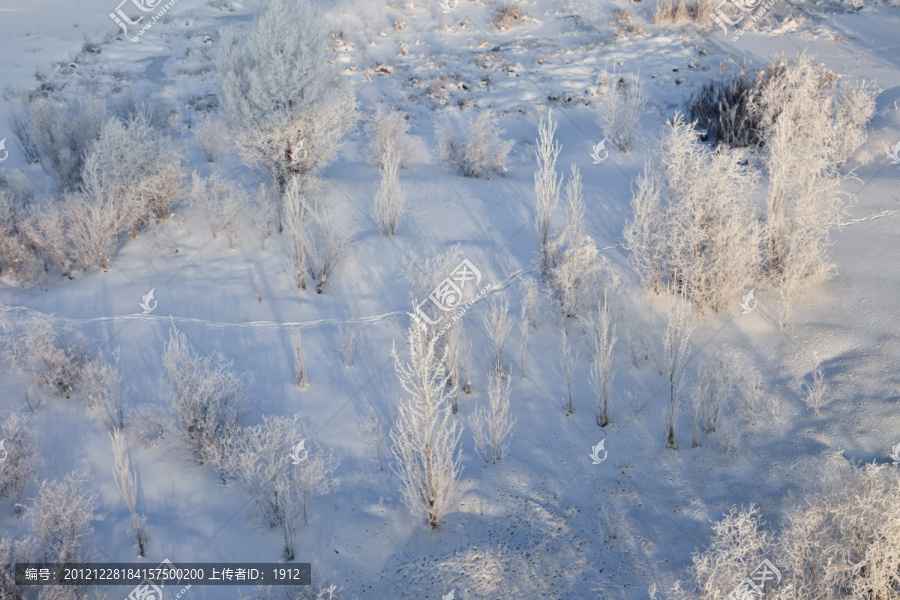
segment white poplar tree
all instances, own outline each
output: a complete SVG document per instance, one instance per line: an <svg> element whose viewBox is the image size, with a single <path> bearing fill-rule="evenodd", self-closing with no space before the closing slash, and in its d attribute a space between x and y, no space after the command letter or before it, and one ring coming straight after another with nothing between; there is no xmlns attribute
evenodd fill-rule
<svg viewBox="0 0 900 600"><path fill-rule="evenodd" d="M395 347L392 352L398 377L407 397L400 404L398 417L391 430L392 450L396 463L393 468L400 479L403 502L414 515L424 519L431 528L438 528L450 506L461 470L460 428L451 415L447 395L447 376L443 359L436 351L436 339L413 321L408 329L409 362L402 361Z"/></svg>

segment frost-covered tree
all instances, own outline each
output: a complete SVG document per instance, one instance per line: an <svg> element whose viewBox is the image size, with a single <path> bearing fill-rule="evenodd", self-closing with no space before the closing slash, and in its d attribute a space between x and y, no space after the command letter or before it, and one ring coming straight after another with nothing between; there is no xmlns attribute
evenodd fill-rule
<svg viewBox="0 0 900 600"><path fill-rule="evenodd" d="M690 305L678 297L671 289L668 295L667 325L662 336L662 341L665 354L665 360L664 367L669 389L669 403L665 418L665 440L668 448L677 448L676 431L676 424L680 403L680 393L684 368L690 356L690 337L695 327Z"/></svg>
<svg viewBox="0 0 900 600"><path fill-rule="evenodd" d="M140 556L145 556L147 543L146 519L143 515L139 515L136 508L139 491L137 473L132 469L124 437L118 429L112 429L110 435L112 442L114 463L113 470L116 485L131 516L133 532Z"/></svg>
<svg viewBox="0 0 900 600"><path fill-rule="evenodd" d="M617 340L616 329L609 303L604 292L603 302L599 303L597 312L589 322L588 339L590 374L590 384L595 396L597 407L597 425L604 428L610 422L609 407L609 395L614 374L612 364L614 347Z"/></svg>
<svg viewBox="0 0 900 600"><path fill-rule="evenodd" d="M554 138L557 124L553 122L551 110L546 123L542 118L539 127L535 150L538 168L534 175L535 184L536 210L535 226L537 234L540 257L540 271L543 278L547 278L553 265L550 250L552 218L560 199L560 191L562 184L562 175L558 175L555 167L561 148L560 144Z"/></svg>
<svg viewBox="0 0 900 600"><path fill-rule="evenodd" d="M646 283L658 290L662 278L679 292L690 298L702 309L718 310L756 279L759 268L759 228L749 199L756 175L725 150L712 151L699 142L694 123L686 123L680 114L666 124L662 137L636 186L636 194L632 201L635 219L627 225L624 234L634 263Z"/></svg>
<svg viewBox="0 0 900 600"><path fill-rule="evenodd" d="M380 185L375 197L371 215L381 233L386 236L395 234L401 218L405 210L406 193L399 179L399 172L402 157L398 147L398 142L392 139L382 141L380 150L381 176Z"/></svg>
<svg viewBox="0 0 900 600"><path fill-rule="evenodd" d="M206 219L212 235L217 238L224 234L228 242L230 249L234 249L234 241L240 233L242 219L239 215L247 202L231 185L214 175L206 179L194 172L192 176L192 199Z"/></svg>
<svg viewBox="0 0 900 600"><path fill-rule="evenodd" d="M560 370L556 372L562 377L566 388L566 415L571 415L574 411L574 399L575 395L574 384L574 378L578 357L578 350L572 351L572 346L568 341L568 335L564 326L561 331L560 354Z"/></svg>
<svg viewBox="0 0 900 600"><path fill-rule="evenodd" d="M803 288L828 278L833 269L828 254L830 229L839 224L845 208L855 196L843 190L843 183L854 175L841 172L839 168L866 139L865 128L875 109L875 90L866 84L839 86L835 74L821 65L816 65L808 54L801 54L792 63L777 62L769 67L768 83L751 98L750 110L760 122L763 146L763 162L769 179L764 236L766 265L771 279L781 294L781 326L787 326L791 304Z"/></svg>
<svg viewBox="0 0 900 600"><path fill-rule="evenodd" d="M307 256L305 250L305 229L307 221L307 203L303 193L302 185L299 178L292 177L285 187L283 197L283 213L282 217L283 229L285 236L286 252L292 273L296 279L298 290L306 290Z"/></svg>
<svg viewBox="0 0 900 600"><path fill-rule="evenodd" d="M317 280L316 293L323 293L328 278L332 275L339 264L347 257L354 242L354 232L348 223L339 223L331 208L319 203L308 203L303 231L303 246L308 270L313 279Z"/></svg>
<svg viewBox="0 0 900 600"><path fill-rule="evenodd" d="M319 9L309 0L269 0L256 17L250 35L244 40L227 30L221 39L221 50L217 64L225 113L232 127L231 139L238 148L245 164L271 177L280 191L294 173L307 178L326 167L334 157L344 135L356 120L356 103L352 90L331 63L326 23Z"/></svg>
<svg viewBox="0 0 900 600"><path fill-rule="evenodd" d="M163 364L166 374L167 401L171 425L187 453L201 464L213 460L220 454L222 446L238 427L243 414L244 400L240 385L240 377L231 372L233 363L217 352L210 356L202 356L192 349L185 335L173 327L163 355Z"/></svg>
<svg viewBox="0 0 900 600"><path fill-rule="evenodd" d="M510 402L511 372L500 372L493 369L489 375L488 389L489 401L489 407L478 406L468 420L472 430L477 451L487 463L494 464L501 460L508 454L512 427L518 419L509 416Z"/></svg>
<svg viewBox="0 0 900 600"><path fill-rule="evenodd" d="M384 471L382 458L384 441L384 419L376 409L369 407L367 413L357 428L357 433L370 445L377 460L377 463L380 471Z"/></svg>
<svg viewBox="0 0 900 600"><path fill-rule="evenodd" d="M505 372L502 362L504 352L503 345L513 326L513 318L509 313L509 303L506 295L501 294L499 298L493 297L489 308L483 319L484 328L492 344L491 353L493 368L497 373L504 374Z"/></svg>
<svg viewBox="0 0 900 600"><path fill-rule="evenodd" d="M392 352L398 377L407 397L400 404L398 417L391 430L392 450L396 462L393 468L400 479L400 489L404 503L414 516L423 518L432 529L438 527L448 510L461 472L459 443L461 432L457 422L451 417L447 394L447 377L443 359L437 352L435 338L415 323L411 323L408 329L409 362L402 361L395 347Z"/></svg>
<svg viewBox="0 0 900 600"><path fill-rule="evenodd" d="M593 238L585 233L584 220L585 207L583 199L580 172L573 164L571 176L566 186L566 212L567 218L566 227L551 240L548 249L549 259L552 266L547 277L547 281L564 317L571 318L586 314L595 301L597 292L604 289L611 283L612 271L605 257L600 256Z"/></svg>
<svg viewBox="0 0 900 600"><path fill-rule="evenodd" d="M304 357L301 333L299 329L291 329L291 342L292 354L295 376L295 381L298 387L302 389L306 388L308 384L304 367Z"/></svg>
<svg viewBox="0 0 900 600"><path fill-rule="evenodd" d="M602 83L600 90L600 95L596 103L597 113L597 121L606 137L612 140L618 149L623 152L628 152L631 148L634 129L645 110L647 101L643 94L640 81L636 78L632 81L623 75L614 67L611 72L605 69L601 74Z"/></svg>
<svg viewBox="0 0 900 600"><path fill-rule="evenodd" d="M4 416L2 425L0 425L0 439L2 443L0 450L4 452L5 460L0 461L0 498L8 499L12 504L17 516L21 513L23 507L22 500L25 488L36 472L41 462L32 433L26 426L26 421L19 413L13 412Z"/></svg>
<svg viewBox="0 0 900 600"><path fill-rule="evenodd" d="M280 529L284 544L284 556L288 561L294 558L298 506L302 505L305 523L307 519L307 504L311 495L324 495L336 488L340 481L332 476L340 464L331 451L325 452L317 444L315 449L305 448L299 457L291 451L305 438L301 432L298 418L272 417L266 416L262 424L243 428L234 440L230 455L229 469L254 502L256 518L269 527Z"/></svg>
<svg viewBox="0 0 900 600"><path fill-rule="evenodd" d="M123 388L122 376L118 366L121 354L118 348L113 354L113 363L108 362L101 356L95 356L92 360L85 364L82 375L81 388L89 406L97 410L103 423L111 431L125 428L124 411Z"/></svg>
<svg viewBox="0 0 900 600"><path fill-rule="evenodd" d="M343 325L339 327L337 342L337 350L343 365L351 367L355 364L355 360L362 334L362 329L358 323L354 325Z"/></svg>

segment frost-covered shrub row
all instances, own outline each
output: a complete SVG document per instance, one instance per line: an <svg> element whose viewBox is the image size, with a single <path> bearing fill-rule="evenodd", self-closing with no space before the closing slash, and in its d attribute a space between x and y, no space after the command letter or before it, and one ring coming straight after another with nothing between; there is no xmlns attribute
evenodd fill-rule
<svg viewBox="0 0 900 600"><path fill-rule="evenodd" d="M123 234L129 232L135 237L138 230L168 219L172 206L182 195L185 175L182 159L168 137L150 123L150 116L137 112L125 122L115 117L104 121L95 140L87 146L80 161L77 179L59 184L64 193L61 198L37 200L26 190L7 181L0 185L0 216L4 217L0 226L0 271L14 273L22 284L44 283L51 269L57 269L64 275L83 269L106 270Z"/></svg>

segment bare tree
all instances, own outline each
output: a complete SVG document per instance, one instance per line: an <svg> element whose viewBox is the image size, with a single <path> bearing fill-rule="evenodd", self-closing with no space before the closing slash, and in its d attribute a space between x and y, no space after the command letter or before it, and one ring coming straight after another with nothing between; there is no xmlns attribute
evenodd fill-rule
<svg viewBox="0 0 900 600"><path fill-rule="evenodd" d="M680 402L680 394L681 382L684 368L690 356L690 337L695 327L695 322L691 314L691 307L675 295L674 291L670 289L668 301L668 323L662 337L663 346L665 353L665 373L669 384L670 400L666 414L665 439L668 448L677 448L676 431L676 420Z"/></svg>
<svg viewBox="0 0 900 600"><path fill-rule="evenodd" d="M118 348L113 354L114 363L110 364L99 355L89 362L85 364L82 375L81 387L89 406L99 411L101 420L109 431L125 428L124 416L123 387L122 377L118 367L121 353Z"/></svg>
<svg viewBox="0 0 900 600"><path fill-rule="evenodd" d="M567 332L564 326L561 331L560 354L560 366L561 372L557 370L557 374L563 378L566 388L567 393L566 400L566 414L571 415L574 411L574 375L578 357L578 350L576 349L573 356L572 348L567 339Z"/></svg>
<svg viewBox="0 0 900 600"><path fill-rule="evenodd" d="M299 329L291 329L291 343L296 383L299 388L304 389L308 386L308 382L306 376L304 368L304 360L301 333Z"/></svg>
<svg viewBox="0 0 900 600"><path fill-rule="evenodd" d="M139 516L136 509L137 497L139 493L137 473L132 469L124 439L118 429L111 429L110 436L112 441L114 462L113 473L117 487L131 515L135 538L138 545L140 556L145 556L147 543L146 520L143 515Z"/></svg>
<svg viewBox="0 0 900 600"><path fill-rule="evenodd" d="M200 356L190 346L185 335L173 327L163 355L163 365L166 371L167 400L171 421L171 427L179 437L180 444L201 464L215 459L220 453L222 446L238 427L244 411L244 402L240 386L240 377L231 372L233 363L227 360L218 352L210 356Z"/></svg>
<svg viewBox="0 0 900 600"><path fill-rule="evenodd" d="M486 410L483 406L477 407L469 419L469 423L474 435L477 452L484 458L485 462L494 464L501 460L508 454L512 428L517 420L509 416L510 400L511 373L506 373L491 371L488 384L489 400L489 406Z"/></svg>
<svg viewBox="0 0 900 600"><path fill-rule="evenodd" d="M23 509L22 499L25 488L36 472L41 462L31 431L26 426L25 420L19 413L13 412L7 415L0 429L0 451L4 452L5 460L0 461L0 498L8 498L11 502L18 517Z"/></svg>
<svg viewBox="0 0 900 600"><path fill-rule="evenodd" d="M396 460L395 472L400 478L403 502L415 516L424 518L431 528L438 527L450 505L461 470L459 441L461 433L456 422L451 418L446 385L447 378L442 358L436 352L436 339L412 322L408 329L409 362L402 362L395 348L392 352L398 377L407 397L400 405L398 418L391 429L392 451Z"/></svg>
<svg viewBox="0 0 900 600"><path fill-rule="evenodd" d="M562 182L562 175L557 174L555 167L561 148L558 142L554 138L557 125L553 122L551 110L546 124L542 118L538 131L539 135L535 150L538 168L534 175L536 203L536 215L535 224L540 255L540 266L541 276L546 279L553 265L550 253L549 246L551 239L551 223L553 215L559 202Z"/></svg>
<svg viewBox="0 0 900 600"><path fill-rule="evenodd" d="M498 302L497 296L493 297L488 311L483 318L485 330L492 344L492 351L493 367L495 371L501 374L505 373L502 362L503 354L503 345L506 338L513 328L513 321L509 314L508 305L508 299L505 295L501 294Z"/></svg>
<svg viewBox="0 0 900 600"><path fill-rule="evenodd" d="M384 420L379 412L370 406L365 417L357 428L357 432L363 439L369 443L376 457L379 470L383 471L383 465L382 456L384 440L383 428L384 424Z"/></svg>
<svg viewBox="0 0 900 600"><path fill-rule="evenodd" d="M589 347L590 373L590 383L595 395L597 406L597 424L601 427L608 425L610 421L608 401L613 375L612 363L614 347L617 340L616 333L616 326L611 316L610 307L604 292L604 299L598 306L597 316L590 322L590 343Z"/></svg>

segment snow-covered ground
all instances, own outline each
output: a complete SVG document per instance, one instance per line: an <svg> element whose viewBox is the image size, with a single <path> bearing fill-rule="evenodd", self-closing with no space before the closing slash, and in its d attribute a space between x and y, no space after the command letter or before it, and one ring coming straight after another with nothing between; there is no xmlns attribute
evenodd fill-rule
<svg viewBox="0 0 900 600"><path fill-rule="evenodd" d="M162 354L173 323L202 355L220 350L242 377L250 424L266 415L299 416L307 436L339 456L340 490L311 500L309 521L297 534L297 562L312 562L314 577L345 587L337 598L442 598L455 588L456 599L521 598L647 598L650 584L682 577L693 552L706 546L711 527L731 506L756 504L772 524L846 461L884 463L900 436L900 320L900 226L900 165L892 164L886 149L900 142L900 8L869 4L858 10L827 2L778 2L770 15L734 41L716 28L652 25L652 4L619 0L532 0L516 3L528 17L503 32L494 25L495 4L463 0L448 14L434 1L335 0L324 5L337 40L334 53L366 116L382 104L408 112L420 149L401 176L410 204L397 236L383 237L368 217L380 174L365 162L366 137L360 124L325 171L319 194L356 233L354 247L321 294L294 291L277 238L262 244L246 216L234 249L212 236L203 216L185 202L176 206L171 233L181 251L165 256L152 231L124 240L108 272L50 278L47 290L20 287L8 276L0 284L0 301L11 321L37 311L73 321L104 353L119 347L129 409L164 402ZM679 450L668 450L661 434L668 389L661 367L664 299L645 294L624 250L623 227L631 217L632 182L642 169L661 126L700 85L716 78L723 61L764 67L779 53L792 58L803 50L848 79L874 80L881 90L865 144L845 170L857 169L847 188L857 196L831 250L837 275L801 294L788 329L778 329L778 292L759 286L756 310L744 315L738 298L718 313L699 315L686 377L692 383L702 362L733 350L740 365L761 371L766 393L779 398L780 418L751 428L736 418L737 453L722 452L711 435L691 449L689 415L679 416ZM136 98L171 109L166 125L192 169L243 185L249 197L263 180L226 141L216 162L206 162L192 130L207 107L221 120L214 58L222 29L247 32L258 3L180 0L136 42L117 37L113 0L0 2L0 84L19 90L44 86L65 97ZM584 180L587 231L622 276L633 336L646 336L652 347L648 360L633 361L621 326L609 427L597 428L584 348L577 364L575 412L567 417L559 361L560 318L548 307L530 338L523 377L517 364L512 379L513 437L509 456L496 465L482 466L464 420L486 399L490 344L481 321L491 298L507 294L513 315L520 313L519 279L535 274L534 147L539 120L551 110L559 125L559 172L578 164ZM166 435L150 447L129 441L149 532L148 556L140 559L129 532L130 516L114 484L109 438L99 418L74 397L53 399L28 418L44 460L36 482L84 469L105 519L95 523L90 550L103 562L278 562L281 536L250 521L246 495L236 486L222 486L214 467L188 463ZM434 532L412 517L400 499L398 477L387 464L382 472L356 427L371 406L393 423L402 393L390 354L405 346L412 290L403 277L404 264L433 256L455 245L481 272L490 291L466 315L465 333L473 346L473 395L461 395L462 477L447 520ZM506 174L482 181L443 171L436 153L434 120L443 113L462 122L491 107L514 145ZM649 101L630 154L607 145L609 160L593 165L590 150L604 137L594 119L599 73L608 64L639 75ZM58 194L50 177L23 158L6 123L7 103L1 105L0 124L9 155L0 168L6 176L20 169L41 195ZM359 323L363 335L354 367L342 366L336 347L339 327ZM819 360L831 398L818 417L801 400ZM302 330L309 387L300 391L294 382L289 330ZM4 367L0 410L19 409L25 398L17 377ZM0 510L2 535L24 536L29 526L5 503ZM238 598L237 589L193 586L184 598ZM158 308L144 315L138 303L153 288ZM590 449L604 439L608 458L592 465ZM518 356L518 327L507 342L509 357ZM258 302L252 274L261 280L262 300ZM85 41L96 43L100 52L84 52Z"/></svg>

